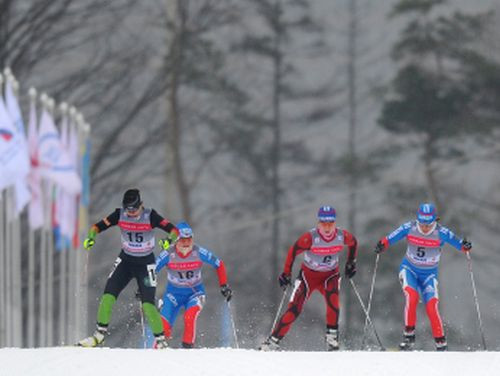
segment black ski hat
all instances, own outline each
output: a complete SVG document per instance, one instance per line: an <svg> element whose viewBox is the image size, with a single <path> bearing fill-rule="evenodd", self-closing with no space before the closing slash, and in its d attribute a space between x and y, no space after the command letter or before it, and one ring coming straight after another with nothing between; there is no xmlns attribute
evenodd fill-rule
<svg viewBox="0 0 500 376"><path fill-rule="evenodd" d="M129 209L133 210L139 208L142 203L139 190L134 188L135 189L130 189L125 192L123 198L122 204L124 209Z"/></svg>

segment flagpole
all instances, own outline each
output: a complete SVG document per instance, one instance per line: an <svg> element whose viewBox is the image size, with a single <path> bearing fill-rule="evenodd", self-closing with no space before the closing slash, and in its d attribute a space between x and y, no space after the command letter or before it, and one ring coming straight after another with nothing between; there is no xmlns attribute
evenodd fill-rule
<svg viewBox="0 0 500 376"><path fill-rule="evenodd" d="M49 195L49 203L50 207L49 212L49 228L48 237L47 280L48 284L47 299L48 316L47 327L47 338L49 347L54 345L54 234L52 224L53 215L52 211L55 189L55 184L50 184ZM48 103L48 109L52 116L54 116L55 102L53 98L49 98Z"/></svg>
<svg viewBox="0 0 500 376"><path fill-rule="evenodd" d="M67 336L68 343L75 343L80 337L78 330L77 312L78 310L78 292L79 288L78 267L78 248L74 248L73 239L70 240L68 270L68 313ZM69 126L70 142L72 142L71 136L76 132L77 141L76 150L70 150L70 152L77 155L75 167L76 171L80 171L77 164L80 159L79 135L78 131L77 112L75 107L71 106L69 110ZM73 226L73 231L76 231L76 236L79 240L78 228L77 226L78 221L79 207L79 201L77 202L79 196L75 196L72 205L74 205L74 219L76 222L72 224ZM70 144L72 146L76 145Z"/></svg>
<svg viewBox="0 0 500 376"><path fill-rule="evenodd" d="M59 312L58 316L59 332L58 344L66 344L66 328L68 320L67 299L67 258L68 260L67 253L69 250L64 243L62 244L58 255L59 259ZM68 141L68 106L64 101L59 107L62 118L61 121L61 138L64 145L67 149ZM58 205L61 205L65 204L66 199L64 190L59 185L56 189L56 195L57 199L56 204L56 212L60 211ZM58 218L59 223L60 239L65 243L63 229L64 223L61 223L63 217ZM64 205L62 210L69 210L69 208ZM63 139L66 135L66 140Z"/></svg>
<svg viewBox="0 0 500 376"><path fill-rule="evenodd" d="M28 314L27 323L28 327L27 332L27 345L30 349L35 346L35 272L36 274L35 265L35 231L29 222L28 231L29 231L28 248ZM32 114L30 110L30 117L34 115L36 119L36 106L37 92L33 87L29 89L30 104L30 108L35 108L34 114ZM31 119L29 121L35 121L37 120Z"/></svg>
<svg viewBox="0 0 500 376"><path fill-rule="evenodd" d="M23 320L22 293L22 267L21 260L22 256L21 233L21 219L20 217L22 209L17 200L22 201L22 197L17 196L18 190L12 187L12 211L13 215L12 226L12 230L13 236L12 241L13 272L12 276L13 280L13 343L14 347L22 347L23 343L23 337L22 324ZM15 100L11 104L15 103L17 108L18 102L19 84L12 73L10 68L6 68L4 72L10 85L12 96L7 98L9 106L9 100ZM15 126L24 133L24 127L19 107L15 112L11 106L12 115L17 111L17 117L14 117ZM25 137L25 133L21 136Z"/></svg>
<svg viewBox="0 0 500 376"><path fill-rule="evenodd" d="M80 218L81 222L79 228L81 232L80 240L89 226L90 185L89 166L90 162L87 158L87 153L90 153L90 141L91 125L82 120L79 124L79 128L81 133L81 138L83 145L83 154L81 159L82 163L82 189L81 206L82 212ZM81 240L79 243L77 262L78 288L77 302L78 306L77 311L78 336L84 335L88 330L88 276L89 252L81 252Z"/></svg>
<svg viewBox="0 0 500 376"><path fill-rule="evenodd" d="M13 345L13 284L12 275L13 271L12 242L13 237L11 216L12 214L12 207L11 203L12 197L12 189L9 187L6 191L5 199L6 209L6 231L5 235L6 249L6 254L5 265L7 266L6 273L6 304L7 308L6 317L6 323L7 345L9 347Z"/></svg>
<svg viewBox="0 0 500 376"><path fill-rule="evenodd" d="M0 189L0 346L3 347L7 346L6 329L7 325L6 320L7 309L6 294L6 272L7 268L6 261L5 232L5 198L4 191ZM0 81L0 87L1 85L1 79Z"/></svg>
<svg viewBox="0 0 500 376"><path fill-rule="evenodd" d="M39 302L39 322L38 326L39 336L39 346L43 347L48 345L47 336L47 324L48 320L47 309L47 292L48 288L47 277L47 267L48 231L47 226L50 230L50 205L43 205L44 217L43 225L41 230L40 241L41 248L39 253L40 267L40 276L39 287L40 291ZM49 202L47 198L50 185L48 181L43 181L41 191L42 202L45 203ZM48 104L47 103L48 98L46 94L42 93L40 100L44 111L47 111Z"/></svg>

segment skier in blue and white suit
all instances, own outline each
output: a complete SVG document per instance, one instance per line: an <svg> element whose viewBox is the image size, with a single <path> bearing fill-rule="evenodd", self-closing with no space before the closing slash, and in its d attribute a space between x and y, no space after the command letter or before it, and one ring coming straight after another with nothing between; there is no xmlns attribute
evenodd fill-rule
<svg viewBox="0 0 500 376"><path fill-rule="evenodd" d="M221 292L228 302L231 298L232 292L227 283L227 277L224 262L213 253L193 243L193 232L190 226L184 221L177 225L179 232L179 238L175 244L170 246L167 240L162 245L164 249L156 260L156 272L158 273L162 268L166 268L168 281L163 298L163 305L160 312L164 327L165 336L170 339L172 329L180 309L184 306L184 331L182 345L185 349L194 347L196 332L196 321L205 301L205 292L201 273L203 264L208 264L215 268L217 272Z"/></svg>
<svg viewBox="0 0 500 376"><path fill-rule="evenodd" d="M416 312L419 299L419 293L426 306L426 311L431 324L432 331L435 341L437 350L447 350L447 345L442 322L438 308L439 297L438 292L438 267L442 248L446 242L455 248L464 252L471 251L472 244L465 239L460 239L449 229L437 223L438 219L434 205L429 203L424 203L419 206L416 220L405 223L378 242L375 250L376 254L382 252L391 245L405 238L408 244L406 254L400 266L399 277L405 297L405 322L404 339L400 346L401 350L411 350L415 341Z"/></svg>

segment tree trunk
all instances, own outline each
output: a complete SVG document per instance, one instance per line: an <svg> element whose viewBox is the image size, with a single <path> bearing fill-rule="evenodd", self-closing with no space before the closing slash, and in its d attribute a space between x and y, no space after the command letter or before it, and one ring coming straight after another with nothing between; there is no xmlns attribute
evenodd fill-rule
<svg viewBox="0 0 500 376"><path fill-rule="evenodd" d="M280 180L279 171L281 155L281 95L282 65L281 42L281 32L280 28L282 7L281 9L281 0L277 0L275 4L276 26L274 42L274 50L275 52L273 62L274 75L273 80L273 137L272 160L272 213L273 217L272 230L272 254L273 254L271 266L272 268L271 275L276 275L280 269L279 261L280 249L280 220L279 215L281 210L280 203ZM271 289L273 301L277 298L275 293L275 289Z"/></svg>
<svg viewBox="0 0 500 376"><path fill-rule="evenodd" d="M178 100L182 62L182 51L183 45L182 37L185 19L182 15L181 8L182 6L179 0L167 0L166 6L167 10L167 17L172 14L172 18L175 28L170 39L169 57L171 58L171 67L169 80L170 84L167 101L168 108L167 121L167 139L166 148L167 160L166 183L166 203L168 216L175 218L182 218L191 223L190 193L184 172L181 154L181 145L182 141L180 111Z"/></svg>

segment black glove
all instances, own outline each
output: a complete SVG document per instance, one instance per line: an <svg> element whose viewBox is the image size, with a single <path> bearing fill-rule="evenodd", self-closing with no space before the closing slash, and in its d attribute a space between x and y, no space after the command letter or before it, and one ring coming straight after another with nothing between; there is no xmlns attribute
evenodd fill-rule
<svg viewBox="0 0 500 376"><path fill-rule="evenodd" d="M283 272L279 277L279 283L280 287L284 290L290 285L291 285L291 276L288 274Z"/></svg>
<svg viewBox="0 0 500 376"><path fill-rule="evenodd" d="M350 279L356 274L356 262L354 261L348 261L345 266L345 276Z"/></svg>
<svg viewBox="0 0 500 376"><path fill-rule="evenodd" d="M229 287L229 286L225 284L221 286L220 285L220 290L222 295L223 295L227 302L228 302L231 300L232 296L232 291Z"/></svg>
<svg viewBox="0 0 500 376"><path fill-rule="evenodd" d="M385 252L385 247L384 243L381 242L383 241L379 241L376 246L374 250L375 253L379 254L383 252L384 250Z"/></svg>
<svg viewBox="0 0 500 376"><path fill-rule="evenodd" d="M472 243L465 238L462 241L462 251L466 252L470 251L472 247Z"/></svg>

